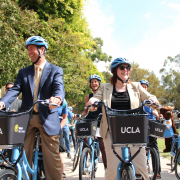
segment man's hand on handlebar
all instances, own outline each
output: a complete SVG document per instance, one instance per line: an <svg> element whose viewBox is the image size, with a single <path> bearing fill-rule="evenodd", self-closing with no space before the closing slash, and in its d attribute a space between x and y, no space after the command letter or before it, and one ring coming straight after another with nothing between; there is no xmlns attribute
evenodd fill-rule
<svg viewBox="0 0 180 180"><path fill-rule="evenodd" d="M51 102L49 103L56 104L59 106L61 103L61 99L56 97L50 97L49 101ZM50 110L54 108L57 108L57 106L53 105L49 105L49 108Z"/></svg>
<svg viewBox="0 0 180 180"><path fill-rule="evenodd" d="M5 107L3 102L0 102L0 110L4 109Z"/></svg>

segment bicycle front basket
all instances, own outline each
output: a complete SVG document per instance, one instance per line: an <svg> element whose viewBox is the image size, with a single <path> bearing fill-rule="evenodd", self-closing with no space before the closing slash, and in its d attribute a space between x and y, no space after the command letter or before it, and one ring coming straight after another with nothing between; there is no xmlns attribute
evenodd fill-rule
<svg viewBox="0 0 180 180"><path fill-rule="evenodd" d="M108 122L110 129L111 137L113 145L114 144L142 144L147 143L148 127L149 114L141 114L145 112L143 110L140 106L140 108L131 110L117 110L116 112L112 113L113 112L107 113Z"/></svg>
<svg viewBox="0 0 180 180"><path fill-rule="evenodd" d="M154 120L149 120L149 128L148 133L150 136L157 137L164 137L164 134L166 129L166 125L163 124Z"/></svg>
<svg viewBox="0 0 180 180"><path fill-rule="evenodd" d="M22 112L24 113L12 112L0 112L0 145L17 145L23 143L25 138L26 132L26 131L28 124L30 116L30 113Z"/></svg>
<svg viewBox="0 0 180 180"><path fill-rule="evenodd" d="M97 121L93 120L85 119L80 122L76 123L76 130L77 136L95 136L97 127Z"/></svg>

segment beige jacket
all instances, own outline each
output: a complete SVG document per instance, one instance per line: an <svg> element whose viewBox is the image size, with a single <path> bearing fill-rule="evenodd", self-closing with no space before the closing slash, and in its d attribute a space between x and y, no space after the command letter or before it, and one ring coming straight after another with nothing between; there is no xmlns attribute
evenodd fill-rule
<svg viewBox="0 0 180 180"><path fill-rule="evenodd" d="M150 98L155 96L149 93L143 88L139 82L133 82L128 84L127 85L127 89L129 94L130 100L131 109L134 109L140 107L142 102L145 100L152 99ZM98 99L101 101L105 102L108 107L111 107L111 101L113 89L113 85L109 83L101 83L100 87L98 91L93 97ZM102 109L103 114L100 126L100 134L102 138L105 138L106 136L107 130L108 128L107 119L106 119L104 107Z"/></svg>

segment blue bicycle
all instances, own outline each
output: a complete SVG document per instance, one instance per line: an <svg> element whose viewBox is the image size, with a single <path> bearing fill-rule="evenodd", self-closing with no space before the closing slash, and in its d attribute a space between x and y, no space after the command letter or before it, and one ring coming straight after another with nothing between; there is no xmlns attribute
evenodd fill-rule
<svg viewBox="0 0 180 180"><path fill-rule="evenodd" d="M174 168L172 169L175 170L175 174L177 178L178 179L180 180L180 132L179 130L179 135L177 135L175 134L173 138L171 150L170 156L171 154L171 164L173 165L170 165ZM180 125L178 126L179 128L180 131Z"/></svg>
<svg viewBox="0 0 180 180"><path fill-rule="evenodd" d="M120 110L112 109L106 106L104 102L95 102L92 106L97 107L101 105L103 105L104 106L108 122L110 134L112 145L113 152L120 161L120 162L117 169L117 180L135 180L136 178L135 169L132 163L132 161L138 154L141 150L142 147L147 145L148 126L149 116L144 110L142 106L136 109L128 110ZM130 147L139 147L135 154L131 155ZM118 153L117 153L115 149L117 147L121 147L122 153L121 157ZM134 128L134 131L138 131L140 133L128 133L133 131Z"/></svg>
<svg viewBox="0 0 180 180"><path fill-rule="evenodd" d="M38 167L38 161L43 159L42 158L42 154L39 150L40 146L40 134L37 130L36 137L36 142L34 150L33 167L34 168L31 168L27 160L24 148L24 142L26 135L28 127L28 125L32 115L33 107L36 103L41 103L48 106L49 105L53 105L57 106L57 105L49 103L49 100L39 100L34 102L32 107L28 110L24 112L0 112L0 125L1 131L5 133L3 134L6 141L2 142L1 143L0 148L3 149L13 148L12 151L12 155L11 162L2 154L0 154L1 159L7 163L5 164L1 164L0 167L1 168L0 173L0 179L6 180L7 178L11 180L19 180L23 179L24 180L28 180L30 179L28 173L32 174L32 179L35 180L40 179L40 171L43 171L39 165ZM11 131L8 130L10 129Z"/></svg>
<svg viewBox="0 0 180 180"><path fill-rule="evenodd" d="M73 167L72 171L74 172L76 170L79 160L80 156L81 158L83 148L84 140L85 139L81 137L77 137L77 141L76 142L74 156L72 160L73 162ZM81 122L81 120L82 120L80 115L76 115L76 119L77 118L79 119L76 121Z"/></svg>
<svg viewBox="0 0 180 180"><path fill-rule="evenodd" d="M82 180L93 180L95 177L95 172L96 174L98 163L100 150L99 152L99 145L98 140L95 136L96 132L98 118L94 120L85 119L76 124L76 129L77 137L86 138L88 138L88 143L84 148L80 157L79 170L79 179Z"/></svg>

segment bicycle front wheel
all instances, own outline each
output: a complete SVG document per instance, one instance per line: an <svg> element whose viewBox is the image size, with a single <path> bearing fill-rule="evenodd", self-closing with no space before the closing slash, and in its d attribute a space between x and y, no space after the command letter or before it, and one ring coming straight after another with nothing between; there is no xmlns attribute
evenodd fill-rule
<svg viewBox="0 0 180 180"><path fill-rule="evenodd" d="M129 166L124 167L121 171L121 179L124 180L135 180L135 178L132 168Z"/></svg>
<svg viewBox="0 0 180 180"><path fill-rule="evenodd" d="M72 171L74 172L76 169L78 164L80 153L80 142L78 142L77 147L75 151L73 162L73 167Z"/></svg>
<svg viewBox="0 0 180 180"><path fill-rule="evenodd" d="M90 148L87 147L83 149L82 155L80 159L79 170L79 180L93 180L94 178L94 162L92 162L92 152Z"/></svg>
<svg viewBox="0 0 180 180"><path fill-rule="evenodd" d="M149 176L152 180L156 180L157 175L159 170L159 157L157 152L155 148L151 147L147 147L146 149L147 157L147 164Z"/></svg>
<svg viewBox="0 0 180 180"><path fill-rule="evenodd" d="M180 180L180 149L179 149L176 154L175 159L175 174L178 180Z"/></svg>
<svg viewBox="0 0 180 180"><path fill-rule="evenodd" d="M175 167L175 156L171 156L171 171L174 171Z"/></svg>
<svg viewBox="0 0 180 180"><path fill-rule="evenodd" d="M14 171L10 169L4 169L0 170L0 180L3 180L5 178L8 180L16 180L17 178L17 176L16 176Z"/></svg>

